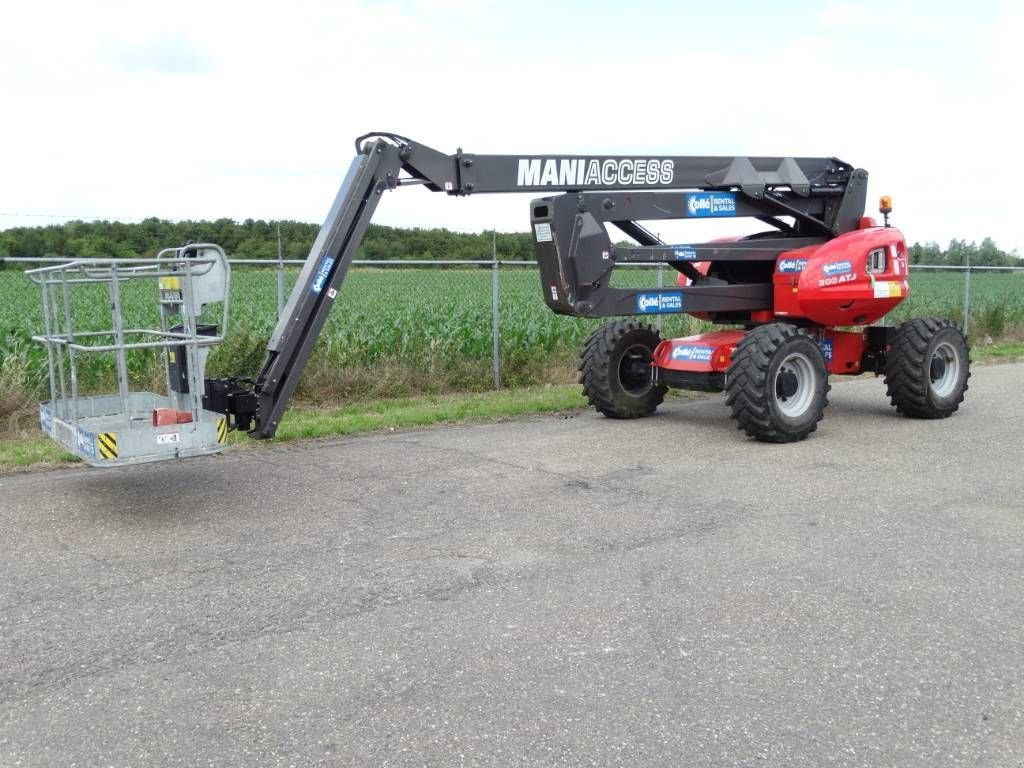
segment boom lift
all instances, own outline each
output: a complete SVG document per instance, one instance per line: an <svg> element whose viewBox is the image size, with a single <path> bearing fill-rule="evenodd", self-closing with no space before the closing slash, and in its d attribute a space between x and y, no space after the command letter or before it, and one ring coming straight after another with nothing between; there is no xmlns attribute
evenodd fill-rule
<svg viewBox="0 0 1024 768"><path fill-rule="evenodd" d="M259 439L273 437L383 193L413 184L454 196L518 192L541 193L529 206L544 301L557 314L593 317L627 317L606 323L589 337L581 353L580 380L590 403L607 417L632 418L653 414L669 387L723 391L739 428L760 441L799 441L814 431L827 403L828 375L884 374L891 403L906 416L938 419L953 414L963 400L970 372L965 334L945 319L913 319L896 328L872 325L908 296L908 260L904 236L887 223L892 201L882 198L883 227L864 215L868 173L835 158L509 155L446 154L393 133L370 133L356 139L356 153L271 338L257 379L206 379L202 408L226 415L228 425ZM766 224L766 231L743 238L676 244L664 243L639 222L750 217ZM679 272L675 286L655 289L613 288L609 278L616 265L630 262L665 262ZM664 341L652 326L635 318L683 312L731 329ZM609 223L638 244L617 246L608 234Z"/></svg>
<svg viewBox="0 0 1024 768"><path fill-rule="evenodd" d="M905 415L934 419L951 415L963 399L970 371L965 335L945 320L913 319L897 329L870 325L898 305L908 294L908 252L901 232L887 225L892 203L883 198L884 227L864 216L868 173L834 158L545 156L445 154L399 135L374 133L356 139L357 152L274 333L254 389L258 403L252 437L272 437L383 192L414 184L451 195L520 192L544 192L529 207L544 300L555 313L592 317L637 316L686 312L715 323L743 328L663 341L652 327L634 319L616 320L596 330L581 354L581 382L592 406L609 417L630 418L652 414L668 387L724 390L738 426L756 439L785 442L802 439L815 429L827 402L827 374L884 373L892 403ZM640 220L752 217L771 227L766 232L732 242L666 244L641 225ZM609 275L618 263L665 262L680 272L677 286L643 290L611 287ZM610 223L639 244L631 248L614 245L605 226Z"/></svg>

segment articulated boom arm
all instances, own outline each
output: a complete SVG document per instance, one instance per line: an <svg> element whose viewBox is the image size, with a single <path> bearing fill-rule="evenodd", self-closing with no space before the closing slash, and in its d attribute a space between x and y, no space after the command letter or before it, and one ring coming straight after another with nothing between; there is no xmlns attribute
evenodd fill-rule
<svg viewBox="0 0 1024 768"><path fill-rule="evenodd" d="M357 154L362 155L372 153L380 140L395 147L403 169L410 175L406 183L424 183L432 190L457 195L488 193L612 190L740 188L749 197L760 199L772 187L786 187L799 196L842 193L854 168L835 158L731 157L719 156L659 156L477 155L457 150L454 155L448 155L396 134L372 133L356 139Z"/></svg>
<svg viewBox="0 0 1024 768"><path fill-rule="evenodd" d="M688 311L746 312L764 308L770 299L764 284L702 277L689 262L697 260L773 261L783 251L819 242L856 227L865 207L867 173L834 158L508 155L445 154L395 134L373 133L356 139L357 152L270 340L264 365L255 383L258 405L252 437L267 438L274 434L383 192L413 183L453 195L520 192L573 193L532 201L531 219L537 244L545 300L556 313L596 316L636 313L636 290L609 288L607 276L617 261L665 261L692 279L693 285L680 289L688 295ZM642 220L751 215L773 226L781 236L733 244L667 246L637 223ZM610 222L641 244L624 250L613 246L603 225Z"/></svg>

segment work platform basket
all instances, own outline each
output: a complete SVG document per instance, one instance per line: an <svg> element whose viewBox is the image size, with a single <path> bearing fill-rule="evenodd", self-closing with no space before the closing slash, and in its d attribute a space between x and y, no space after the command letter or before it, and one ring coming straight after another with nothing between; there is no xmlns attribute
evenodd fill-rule
<svg viewBox="0 0 1024 768"><path fill-rule="evenodd" d="M72 453L93 466L112 466L217 453L225 447L228 425L223 414L203 409L205 365L211 347L222 341L228 326L230 270L224 251L215 244L201 244L163 250L153 259L86 259L25 271L28 278L41 287L44 334L32 338L46 346L50 399L39 406L41 430ZM117 393L83 395L79 388L79 367L85 356L106 356L116 375ZM129 370L148 354L162 358L165 392L133 391ZM125 327L126 308L130 320L148 314L147 320L156 320L160 327Z"/></svg>

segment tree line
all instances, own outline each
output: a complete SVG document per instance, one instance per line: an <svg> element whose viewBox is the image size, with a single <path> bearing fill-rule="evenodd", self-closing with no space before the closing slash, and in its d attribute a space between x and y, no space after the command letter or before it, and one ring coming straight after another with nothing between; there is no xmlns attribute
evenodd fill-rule
<svg viewBox="0 0 1024 768"><path fill-rule="evenodd" d="M980 244L960 239L953 239L945 249L936 242L916 243L907 249L911 264L920 264L962 266L969 264L973 266L1024 266L1024 261L1015 250L1008 252L998 248L991 238L985 237Z"/></svg>
<svg viewBox="0 0 1024 768"><path fill-rule="evenodd" d="M282 256L287 259L305 259L319 229L317 224L294 221L270 221L247 219L241 222L224 218L211 221L169 221L153 217L134 224L110 221L76 221L37 227L20 227L0 231L0 257L112 257L121 258L152 257L162 248L192 242L213 242L221 245L232 258L277 259L279 231ZM490 258L493 236L500 259L529 260L534 258L534 246L530 233L463 233L442 229L408 229L371 224L357 254L358 259L478 260ZM945 249L935 242L916 243L909 248L911 264L965 265L1022 266L1024 262L1015 251L1007 252L998 248L991 238L985 237L980 244L954 238Z"/></svg>
<svg viewBox="0 0 1024 768"><path fill-rule="evenodd" d="M233 258L258 259L276 259L278 255L278 235L280 231L281 255L286 259L306 259L320 225L295 221L270 221L247 219L239 223L227 218L210 221L171 221L149 217L137 224L112 221L73 221L49 226L12 228L0 232L0 257L37 258L47 256L86 258L150 258L163 248L194 242L212 242L218 244ZM405 229L371 223L355 258L362 259L490 259L492 250L492 232L461 233L443 229ZM534 257L533 241L529 233L493 233L500 259L527 260Z"/></svg>

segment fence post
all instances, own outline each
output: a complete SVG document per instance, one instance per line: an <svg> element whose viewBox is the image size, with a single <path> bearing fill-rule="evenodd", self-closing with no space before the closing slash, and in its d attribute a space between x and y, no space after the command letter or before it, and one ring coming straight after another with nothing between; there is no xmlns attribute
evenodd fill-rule
<svg viewBox="0 0 1024 768"><path fill-rule="evenodd" d="M663 270L664 264L659 262L657 269L657 280L656 284L657 288L661 289L664 283L663 278ZM660 335L662 328L662 317L659 313L656 317L656 327Z"/></svg>
<svg viewBox="0 0 1024 768"><path fill-rule="evenodd" d="M966 264L964 290L963 319L962 329L965 336L968 335L968 330L970 306L970 283L971 277L970 252L968 249L965 254Z"/></svg>
<svg viewBox="0 0 1024 768"><path fill-rule="evenodd" d="M499 265L496 252L496 232L492 232L492 356L494 388L499 391L501 387L500 378L500 350L499 319Z"/></svg>
<svg viewBox="0 0 1024 768"><path fill-rule="evenodd" d="M279 320L283 313L285 304L284 295L285 291L284 270L281 235L279 221L277 224L277 256L278 258L276 267L277 273L277 316Z"/></svg>

